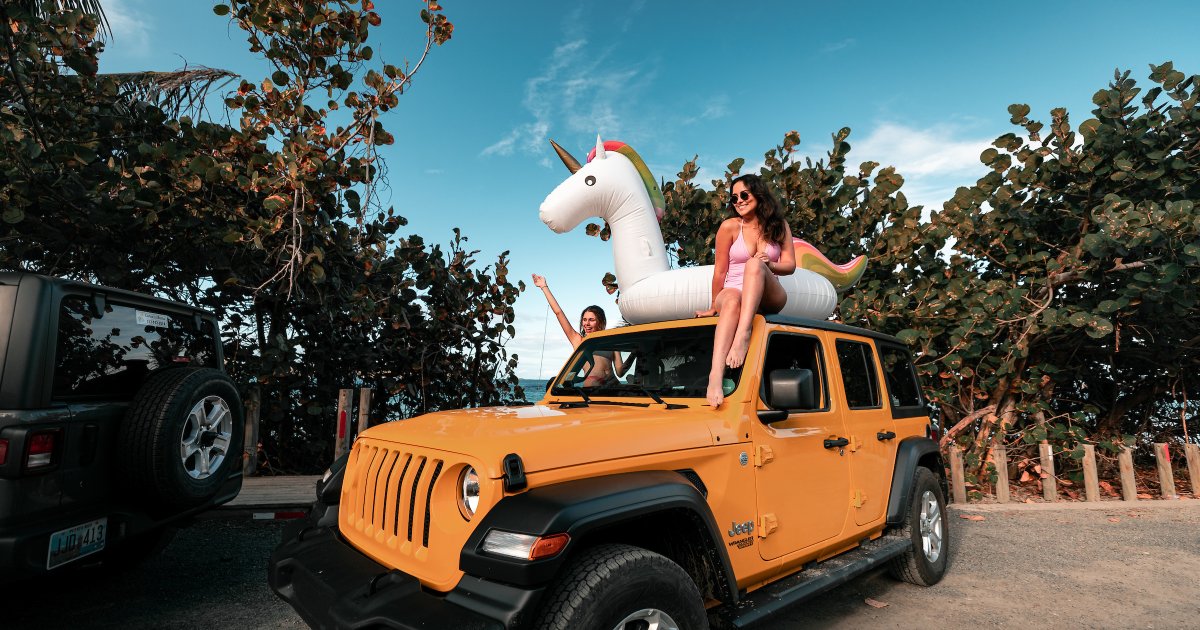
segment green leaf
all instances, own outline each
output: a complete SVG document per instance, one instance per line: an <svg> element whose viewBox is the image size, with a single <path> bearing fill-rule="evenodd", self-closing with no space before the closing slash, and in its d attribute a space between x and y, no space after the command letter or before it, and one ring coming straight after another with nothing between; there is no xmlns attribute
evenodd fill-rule
<svg viewBox="0 0 1200 630"><path fill-rule="evenodd" d="M1008 107L1008 111L1011 115L1010 121L1014 124L1020 124L1021 121L1026 118L1030 111L1030 106L1026 104L1013 104Z"/></svg>
<svg viewBox="0 0 1200 630"><path fill-rule="evenodd" d="M18 207L8 207L3 213L2 218L5 223L13 224L20 223L24 218L24 213L22 209Z"/></svg>
<svg viewBox="0 0 1200 630"><path fill-rule="evenodd" d="M1088 336L1094 338L1101 338L1112 334L1114 330L1114 325L1108 319L1100 317L1096 317L1091 320L1091 325L1087 330Z"/></svg>
<svg viewBox="0 0 1200 630"><path fill-rule="evenodd" d="M281 70L278 70L272 73L271 78L272 82L277 86L286 86L290 81L290 76L285 72Z"/></svg>
<svg viewBox="0 0 1200 630"><path fill-rule="evenodd" d="M1098 310L1105 313L1111 313L1119 310L1120 306L1116 301L1112 300L1103 300L1098 306Z"/></svg>
<svg viewBox="0 0 1200 630"><path fill-rule="evenodd" d="M224 16L229 14L231 9L228 5L222 4L218 4L213 7L213 11L216 15L220 16Z"/></svg>

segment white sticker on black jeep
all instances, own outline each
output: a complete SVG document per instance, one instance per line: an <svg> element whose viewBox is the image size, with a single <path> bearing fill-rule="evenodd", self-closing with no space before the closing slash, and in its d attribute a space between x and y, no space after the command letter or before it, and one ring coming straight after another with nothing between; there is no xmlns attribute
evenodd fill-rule
<svg viewBox="0 0 1200 630"><path fill-rule="evenodd" d="M136 310L136 322L138 325L149 326L160 328L169 328L170 318L166 315L158 313Z"/></svg>

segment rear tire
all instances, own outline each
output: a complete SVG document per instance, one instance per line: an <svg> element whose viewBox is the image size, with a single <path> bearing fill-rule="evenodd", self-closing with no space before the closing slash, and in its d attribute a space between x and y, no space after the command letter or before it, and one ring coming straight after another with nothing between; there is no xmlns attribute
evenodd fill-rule
<svg viewBox="0 0 1200 630"><path fill-rule="evenodd" d="M890 574L897 579L921 586L931 586L941 580L947 570L949 543L949 531L945 500L941 488L933 472L923 467L917 467L913 477L912 491L904 525L895 534L907 537L913 542L910 550L892 560L889 569Z"/></svg>
<svg viewBox="0 0 1200 630"><path fill-rule="evenodd" d="M215 496L235 466L240 466L244 430L243 411L239 394L229 377L218 369L179 367L162 370L151 375L136 395L121 426L119 464L123 480L135 493L134 498L147 499L168 508L181 509L200 505Z"/></svg>
<svg viewBox="0 0 1200 630"><path fill-rule="evenodd" d="M535 625L540 630L631 630L648 627L666 630L702 630L709 627L700 593L694 581L680 566L664 556L641 548L620 544L608 544L589 549L570 563L558 582L547 595Z"/></svg>

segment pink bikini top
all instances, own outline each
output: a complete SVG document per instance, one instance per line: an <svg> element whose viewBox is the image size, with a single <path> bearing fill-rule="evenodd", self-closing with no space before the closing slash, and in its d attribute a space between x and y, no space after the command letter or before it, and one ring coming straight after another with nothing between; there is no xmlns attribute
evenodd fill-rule
<svg viewBox="0 0 1200 630"><path fill-rule="evenodd" d="M730 248L729 255L729 266L723 287L740 289L743 283L745 263L750 259L751 255L739 225L739 235ZM781 254L781 246L775 243L767 243L766 252L771 262L778 262Z"/></svg>

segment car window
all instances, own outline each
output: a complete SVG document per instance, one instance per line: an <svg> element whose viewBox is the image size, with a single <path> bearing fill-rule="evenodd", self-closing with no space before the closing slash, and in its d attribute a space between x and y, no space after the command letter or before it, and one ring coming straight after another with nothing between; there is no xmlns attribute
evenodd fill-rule
<svg viewBox="0 0 1200 630"><path fill-rule="evenodd" d="M874 354L870 345L860 342L840 339L835 343L847 404L850 409L876 408L881 406L879 391L874 363Z"/></svg>
<svg viewBox="0 0 1200 630"><path fill-rule="evenodd" d="M825 410L829 409L829 403L821 344L816 337L804 335L776 332L770 335L762 371L764 387L772 371L782 369L803 369L812 371L818 409L812 411Z"/></svg>
<svg viewBox="0 0 1200 630"><path fill-rule="evenodd" d="M198 330L194 319L115 303L106 303L103 313L96 315L92 300L80 296L69 296L62 300L59 315L53 393L54 398L93 397L102 396L106 399L130 400L147 376L154 371L176 365L216 367L215 329L210 321L202 320Z"/></svg>
<svg viewBox="0 0 1200 630"><path fill-rule="evenodd" d="M567 368L555 381L551 391L552 395L571 395L579 387L589 395L644 397L647 391L665 397L706 397L715 326L691 326L680 328L658 329L634 333L586 338L568 362ZM740 368L725 370L724 385L727 395L736 389L742 372Z"/></svg>
<svg viewBox="0 0 1200 630"><path fill-rule="evenodd" d="M913 407L922 405L919 385L916 374L909 352L902 348L881 344L879 348L885 381L891 405L895 407Z"/></svg>

